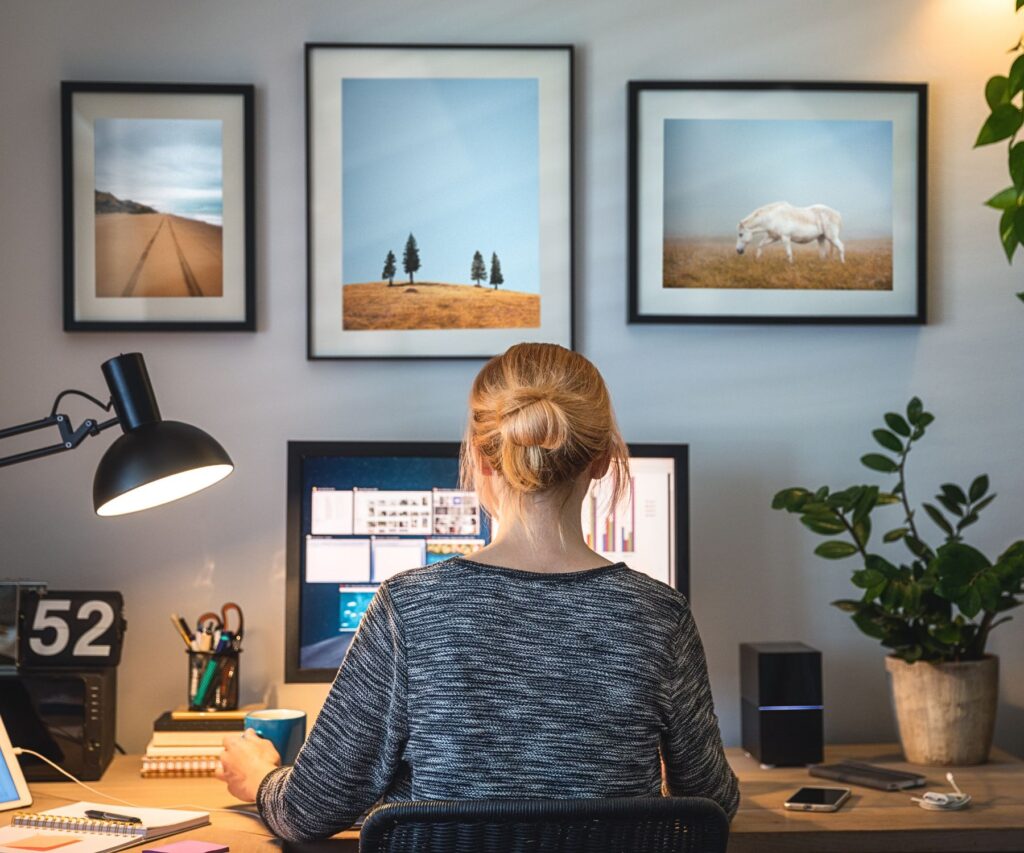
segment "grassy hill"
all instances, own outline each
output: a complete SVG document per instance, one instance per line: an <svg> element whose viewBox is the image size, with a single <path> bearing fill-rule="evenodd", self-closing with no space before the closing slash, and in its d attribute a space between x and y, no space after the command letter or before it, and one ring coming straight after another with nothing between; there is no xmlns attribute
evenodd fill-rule
<svg viewBox="0 0 1024 853"><path fill-rule="evenodd" d="M665 240L664 249L663 288L817 289L824 290L891 290L893 286L893 253L891 240L846 240L846 264L840 264L838 256L820 260L817 244L793 245L794 263L790 265L780 243L765 247L760 261L755 258L756 248L752 242L742 257L735 251L735 239L706 240L678 238Z"/></svg>
<svg viewBox="0 0 1024 853"><path fill-rule="evenodd" d="M342 286L342 325L345 330L532 328L540 326L540 295L485 287L434 282L401 282L389 287L386 281L349 284Z"/></svg>

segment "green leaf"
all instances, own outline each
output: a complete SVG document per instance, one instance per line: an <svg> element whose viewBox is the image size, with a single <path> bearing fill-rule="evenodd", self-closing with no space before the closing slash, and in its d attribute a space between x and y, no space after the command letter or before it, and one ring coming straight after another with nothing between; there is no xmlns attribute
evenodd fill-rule
<svg viewBox="0 0 1024 853"><path fill-rule="evenodd" d="M815 549L814 553L826 559L841 559L857 553L857 549L855 545L841 540L830 540L821 544Z"/></svg>
<svg viewBox="0 0 1024 853"><path fill-rule="evenodd" d="M981 596L979 590L972 586L967 592L964 598L958 601L957 604L962 613L968 618L972 618L980 612L981 608Z"/></svg>
<svg viewBox="0 0 1024 853"><path fill-rule="evenodd" d="M953 528L943 515L934 505L927 503L923 503L924 509L934 522L938 526L949 536L953 536Z"/></svg>
<svg viewBox="0 0 1024 853"><path fill-rule="evenodd" d="M773 509L784 509L791 512L798 511L805 501L809 498L810 494L806 489L798 487L792 487L779 491L774 497L771 505Z"/></svg>
<svg viewBox="0 0 1024 853"><path fill-rule="evenodd" d="M866 548L871 535L871 526L870 517L866 515L854 524L854 535L861 548Z"/></svg>
<svg viewBox="0 0 1024 853"><path fill-rule="evenodd" d="M930 550L928 546L920 540L908 533L904 538L904 542L912 553L917 557L925 558L929 556Z"/></svg>
<svg viewBox="0 0 1024 853"><path fill-rule="evenodd" d="M909 527L900 527L886 532L883 537L883 542L890 543L902 539L909 531Z"/></svg>
<svg viewBox="0 0 1024 853"><path fill-rule="evenodd" d="M963 505L968 503L967 496L961 488L955 484L951 483L947 483L940 487L943 493L950 499L958 504Z"/></svg>
<svg viewBox="0 0 1024 853"><path fill-rule="evenodd" d="M1013 209L1018 206L1018 192L1014 186L1010 186L994 195L984 203L985 205L993 208L1002 210Z"/></svg>
<svg viewBox="0 0 1024 853"><path fill-rule="evenodd" d="M859 611L861 607L861 602L854 600L838 600L831 602L831 604L844 612L853 613Z"/></svg>
<svg viewBox="0 0 1024 853"><path fill-rule="evenodd" d="M1009 80L1007 76L997 75L988 80L985 87L985 97L990 109L993 109L999 105L1009 101Z"/></svg>
<svg viewBox="0 0 1024 853"><path fill-rule="evenodd" d="M1016 0L1016 11L1019 11L1024 5L1024 0Z"/></svg>
<svg viewBox="0 0 1024 853"><path fill-rule="evenodd" d="M902 436L909 437L911 433L910 427L901 415L891 412L884 415L885 422L890 429Z"/></svg>
<svg viewBox="0 0 1024 853"><path fill-rule="evenodd" d="M1015 218L1016 208L1009 208L1004 211L1000 219L999 228L999 234L1001 242L1008 260L1011 264L1018 244L1017 234L1015 228Z"/></svg>
<svg viewBox="0 0 1024 853"><path fill-rule="evenodd" d="M866 589L882 584L886 581L885 576L879 571L872 569L864 569L856 571L852 574L851 579L855 586Z"/></svg>
<svg viewBox="0 0 1024 853"><path fill-rule="evenodd" d="M868 454L861 457L861 463L870 469L886 473L893 473L899 470L898 464L886 456L879 454Z"/></svg>
<svg viewBox="0 0 1024 853"><path fill-rule="evenodd" d="M895 434L887 430L881 429L877 429L871 432L877 443L886 449L900 454L903 450L903 444Z"/></svg>
<svg viewBox="0 0 1024 853"><path fill-rule="evenodd" d="M1017 142L1009 149L1009 168L1011 177L1018 192L1024 188L1024 142Z"/></svg>
<svg viewBox="0 0 1024 853"><path fill-rule="evenodd" d="M1024 291L1020 292L1018 292L1015 294L1020 301L1024 302Z"/></svg>
<svg viewBox="0 0 1024 853"><path fill-rule="evenodd" d="M989 505L997 496L997 494L992 494L977 502L972 509L972 514L976 514Z"/></svg>
<svg viewBox="0 0 1024 853"><path fill-rule="evenodd" d="M907 417L910 424L916 426L920 417L923 412L923 402L917 397L913 397L909 402L907 408Z"/></svg>
<svg viewBox="0 0 1024 853"><path fill-rule="evenodd" d="M1016 59L1012 64L1009 72L1008 79L1009 90L1008 97L1012 98L1024 88L1024 55Z"/></svg>
<svg viewBox="0 0 1024 853"><path fill-rule="evenodd" d="M963 511L957 503L944 494L940 494L936 496L936 500L949 512L953 515L960 517L963 516Z"/></svg>
<svg viewBox="0 0 1024 853"><path fill-rule="evenodd" d="M852 619L858 628L866 635L875 639L883 640L886 636L886 632L872 617L864 613L857 613L852 616Z"/></svg>
<svg viewBox="0 0 1024 853"><path fill-rule="evenodd" d="M989 480L988 476L983 474L978 476L972 483L969 488L969 498L972 503L978 500L987 492L989 486Z"/></svg>
<svg viewBox="0 0 1024 853"><path fill-rule="evenodd" d="M1024 207L1022 207L1013 212L1013 218L1014 230L1019 243L1024 239Z"/></svg>
<svg viewBox="0 0 1024 853"><path fill-rule="evenodd" d="M880 492L878 496L877 503L879 505L890 505L899 503L900 499L897 494L891 493Z"/></svg>
<svg viewBox="0 0 1024 853"><path fill-rule="evenodd" d="M812 531L819 534L829 536L845 532L846 528L844 523L833 515L805 515L800 519L802 524Z"/></svg>
<svg viewBox="0 0 1024 853"><path fill-rule="evenodd" d="M1024 123L1024 115L1018 107L1008 102L995 107L983 125L975 142L975 148L1007 139L1014 135Z"/></svg>

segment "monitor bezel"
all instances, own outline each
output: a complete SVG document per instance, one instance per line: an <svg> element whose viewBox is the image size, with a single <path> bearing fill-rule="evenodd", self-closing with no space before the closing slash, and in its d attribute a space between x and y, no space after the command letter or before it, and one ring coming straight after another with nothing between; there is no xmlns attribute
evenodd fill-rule
<svg viewBox="0 0 1024 853"><path fill-rule="evenodd" d="M301 544L302 476L304 458L313 456L386 457L458 457L460 446L459 442L333 441L289 441L287 445L287 487L285 633L285 683L330 683L338 671L331 668L301 668L300 661ZM628 443L630 457L674 458L676 476L675 505L676 559L675 588L688 597L690 584L689 557L690 538L689 523L689 487L688 444Z"/></svg>

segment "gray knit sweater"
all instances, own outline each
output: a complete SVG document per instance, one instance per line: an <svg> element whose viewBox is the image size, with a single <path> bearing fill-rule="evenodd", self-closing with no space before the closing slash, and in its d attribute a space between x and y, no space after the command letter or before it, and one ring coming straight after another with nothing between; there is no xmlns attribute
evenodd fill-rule
<svg viewBox="0 0 1024 853"><path fill-rule="evenodd" d="M702 644L685 598L673 589L621 564L578 572L547 574L492 567L456 557L439 564L398 574L381 585L365 615L318 718L293 767L276 769L261 783L256 802L271 831L290 841L325 837L347 827L378 800L498 798L570 798L650 796L662 793L661 758L665 764L667 794L711 797L731 816L738 806L737 781L725 758L713 705Z"/></svg>

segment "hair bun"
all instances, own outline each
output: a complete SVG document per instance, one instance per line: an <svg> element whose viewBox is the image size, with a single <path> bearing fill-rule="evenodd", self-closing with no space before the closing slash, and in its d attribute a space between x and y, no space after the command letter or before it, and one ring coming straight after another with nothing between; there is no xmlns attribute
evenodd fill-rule
<svg viewBox="0 0 1024 853"><path fill-rule="evenodd" d="M554 389L538 387L522 387L508 392L499 407L499 428L503 439L510 445L516 447L536 447L551 451L560 449L568 442L570 435L570 424L562 402Z"/></svg>

